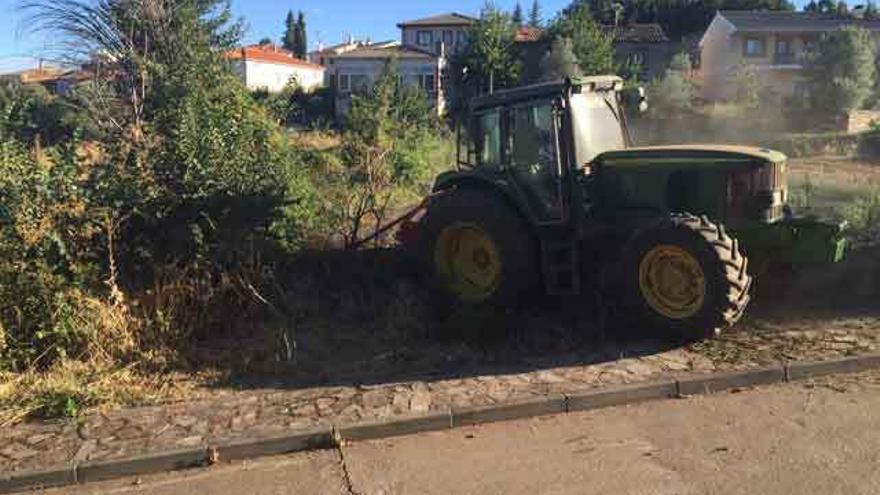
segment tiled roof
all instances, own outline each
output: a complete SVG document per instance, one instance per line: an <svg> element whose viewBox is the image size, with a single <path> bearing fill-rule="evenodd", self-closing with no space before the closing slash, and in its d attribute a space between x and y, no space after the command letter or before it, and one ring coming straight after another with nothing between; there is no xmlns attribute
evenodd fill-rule
<svg viewBox="0 0 880 495"><path fill-rule="evenodd" d="M293 53L282 48L272 45L253 45L236 49L228 53L228 58L236 60L240 59L247 60L253 60L313 69L323 69L322 66L310 63L294 57Z"/></svg>
<svg viewBox="0 0 880 495"><path fill-rule="evenodd" d="M530 26L522 26L518 28L516 36L516 41L521 43L534 42L539 41L542 36L544 32L541 28Z"/></svg>
<svg viewBox="0 0 880 495"><path fill-rule="evenodd" d="M653 23L646 23L642 24L636 23L620 26L612 26L606 25L602 26L604 32L608 35L613 35L613 39L615 43L663 43L669 41L662 28L659 24Z"/></svg>
<svg viewBox="0 0 880 495"><path fill-rule="evenodd" d="M405 27L426 26L467 26L475 23L477 19L463 14L455 13L448 13L425 18L408 21L397 24L401 28Z"/></svg>
<svg viewBox="0 0 880 495"><path fill-rule="evenodd" d="M401 59L432 59L437 57L433 54L408 46L404 46L399 43L392 45L371 45L358 48L341 54L334 57L336 59L385 59L395 57Z"/></svg>
<svg viewBox="0 0 880 495"><path fill-rule="evenodd" d="M872 30L880 30L880 21L848 18L833 14L824 14L801 12L758 11L719 11L718 15L728 21L739 31L755 32L760 31L806 31L821 32L835 30L845 26L857 26Z"/></svg>

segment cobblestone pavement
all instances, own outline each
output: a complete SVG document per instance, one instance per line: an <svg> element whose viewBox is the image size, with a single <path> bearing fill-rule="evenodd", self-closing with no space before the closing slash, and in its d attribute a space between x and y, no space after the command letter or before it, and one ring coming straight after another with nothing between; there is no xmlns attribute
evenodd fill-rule
<svg viewBox="0 0 880 495"><path fill-rule="evenodd" d="M30 421L6 428L0 434L0 472L47 467L64 463L117 458L152 451L199 446L267 434L279 434L319 424L391 417L400 414L496 403L556 393L574 392L592 388L690 374L756 367L787 360L825 359L876 350L880 339L880 317L852 317L825 321L818 319L776 324L765 321L749 325L724 337L669 350L655 343L608 344L589 352L540 358L528 363L520 360L514 370L492 372L483 367L471 374L410 380L393 383L348 384L337 386L294 386L276 377L274 383L264 382L261 386L208 388L199 401L94 413L73 421Z"/></svg>

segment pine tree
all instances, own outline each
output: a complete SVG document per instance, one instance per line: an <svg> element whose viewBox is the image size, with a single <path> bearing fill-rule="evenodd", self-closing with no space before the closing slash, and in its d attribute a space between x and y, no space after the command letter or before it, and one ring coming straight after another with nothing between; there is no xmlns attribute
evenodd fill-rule
<svg viewBox="0 0 880 495"><path fill-rule="evenodd" d="M514 10L512 14L512 19L514 23L518 26L523 25L523 14L522 7L519 1L517 1Z"/></svg>
<svg viewBox="0 0 880 495"><path fill-rule="evenodd" d="M295 26L296 40L293 51L296 57L303 59L307 56L308 48L307 42L306 25L304 15L302 11L299 11Z"/></svg>
<svg viewBox="0 0 880 495"><path fill-rule="evenodd" d="M534 0L531 9L530 9L528 25L531 27L541 27L542 23L542 19L541 8L539 0Z"/></svg>
<svg viewBox="0 0 880 495"><path fill-rule="evenodd" d="M292 11L289 11L285 23L285 32L282 39L282 44L283 48L293 52L296 44L296 27L294 15Z"/></svg>

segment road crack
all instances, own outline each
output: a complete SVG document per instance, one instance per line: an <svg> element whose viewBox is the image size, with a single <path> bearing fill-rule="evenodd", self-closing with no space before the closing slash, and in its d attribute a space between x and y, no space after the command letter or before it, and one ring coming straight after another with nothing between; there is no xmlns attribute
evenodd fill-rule
<svg viewBox="0 0 880 495"><path fill-rule="evenodd" d="M343 474L343 480L346 490L349 495L361 495L354 487L346 458L344 448L345 441L337 435L335 435L335 444L338 457L338 461Z"/></svg>

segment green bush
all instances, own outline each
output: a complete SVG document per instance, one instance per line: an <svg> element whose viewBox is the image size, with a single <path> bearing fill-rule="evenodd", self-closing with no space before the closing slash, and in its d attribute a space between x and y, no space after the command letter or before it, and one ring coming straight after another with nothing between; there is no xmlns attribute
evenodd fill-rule
<svg viewBox="0 0 880 495"><path fill-rule="evenodd" d="M50 366L65 359L107 359L120 365L143 356L185 351L193 339L219 331L238 329L267 314L264 294L271 294L273 265L285 248L297 246L316 222L315 192L299 156L270 115L254 101L222 55L227 31L220 30L225 17L209 17L212 2L179 2L170 23L155 23L143 18L135 6L72 1L59 4L47 2L39 7L66 35L85 36L92 43L101 42L105 33L78 32L78 19L85 16L126 21L99 25L96 29L128 28L113 35L123 37L137 31L130 44L117 46L119 83L102 89L106 104L81 107L91 120L113 122L97 144L69 140L43 152L18 131L23 127L0 127L0 287L0 367L15 370Z"/></svg>
<svg viewBox="0 0 880 495"><path fill-rule="evenodd" d="M38 84L23 85L11 82L0 83L0 127L6 134L26 143L37 143L52 145L71 138L77 126L76 115L71 106L60 97L51 95L44 87Z"/></svg>
<svg viewBox="0 0 880 495"><path fill-rule="evenodd" d="M851 229L856 233L866 233L875 227L880 223L880 192L873 192L873 193L857 198L844 208L843 217L848 223Z"/></svg>

